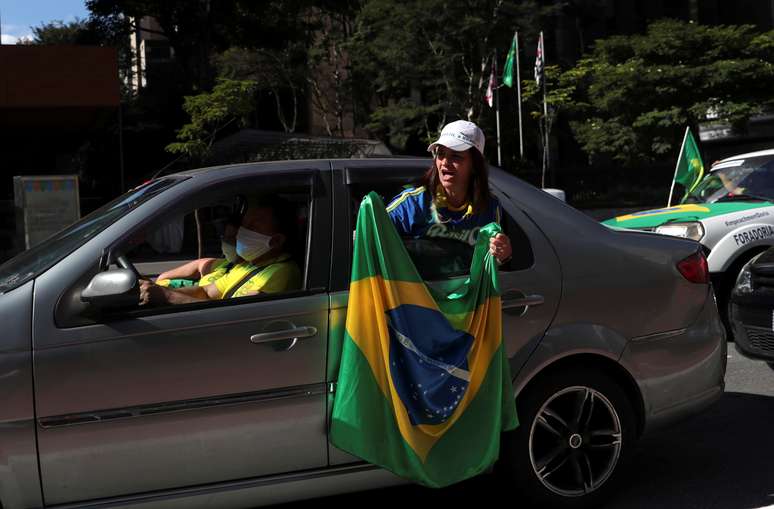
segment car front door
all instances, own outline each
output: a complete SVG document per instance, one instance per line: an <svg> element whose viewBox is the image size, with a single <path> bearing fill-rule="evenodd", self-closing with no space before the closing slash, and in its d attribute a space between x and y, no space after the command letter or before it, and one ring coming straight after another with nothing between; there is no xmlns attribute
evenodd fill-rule
<svg viewBox="0 0 774 509"><path fill-rule="evenodd" d="M42 487L46 505L150 492L324 467L327 463L325 362L328 324L327 266L314 260L330 250L330 190L324 163L318 167L283 165L256 170L254 188L287 180L309 183L309 233L303 244L307 263L302 262L303 289L289 293L167 307L157 310L132 309L126 316L112 315L89 324L73 321L62 310L69 300L77 299L95 259L118 238L152 216L165 213L166 203L209 188L228 177L197 175L165 194L147 203L35 280L33 337L36 406ZM238 171L238 178L251 177L249 168Z"/></svg>

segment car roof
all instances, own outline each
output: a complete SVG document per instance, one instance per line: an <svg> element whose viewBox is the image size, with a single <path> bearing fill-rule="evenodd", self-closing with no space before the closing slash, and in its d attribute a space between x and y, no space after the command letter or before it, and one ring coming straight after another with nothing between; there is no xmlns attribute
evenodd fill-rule
<svg viewBox="0 0 774 509"><path fill-rule="evenodd" d="M429 157L404 156L394 156L379 158L351 158L329 159L307 159L251 162L188 169L164 175L168 176L191 177L208 175L225 170L234 170L250 168L256 169L273 166L279 164L303 167L305 164L319 168L320 163L329 163L331 168L351 166L361 170L371 170L376 171L385 169L379 163L393 163L400 162L399 165L403 165L415 163L427 164Z"/></svg>
<svg viewBox="0 0 774 509"><path fill-rule="evenodd" d="M728 157L717 162L721 163L739 159L743 159L755 157L768 156L774 156L774 149L768 149L764 150L746 153L736 155Z"/></svg>

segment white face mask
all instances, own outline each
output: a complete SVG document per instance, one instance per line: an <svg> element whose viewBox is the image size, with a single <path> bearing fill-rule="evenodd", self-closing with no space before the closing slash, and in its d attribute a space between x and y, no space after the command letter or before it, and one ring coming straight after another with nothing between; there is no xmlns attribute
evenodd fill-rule
<svg viewBox="0 0 774 509"><path fill-rule="evenodd" d="M272 236L264 235L242 227L240 227L237 234L236 253L245 260L251 261L260 257L271 249L270 243Z"/></svg>
<svg viewBox="0 0 774 509"><path fill-rule="evenodd" d="M237 260L238 256L235 245L224 240L221 242L222 252L224 257L229 263L233 263Z"/></svg>

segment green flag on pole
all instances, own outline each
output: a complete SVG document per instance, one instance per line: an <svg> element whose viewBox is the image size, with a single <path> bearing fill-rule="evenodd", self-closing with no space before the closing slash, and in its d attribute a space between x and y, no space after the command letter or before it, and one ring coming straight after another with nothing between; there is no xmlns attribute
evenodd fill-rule
<svg viewBox="0 0 774 509"><path fill-rule="evenodd" d="M516 58L516 53L518 50L517 33L514 33L514 35L510 49L508 53L505 65L503 72L502 83L509 87L513 86L514 65Z"/></svg>
<svg viewBox="0 0 774 509"><path fill-rule="evenodd" d="M411 260L378 195L371 193L363 200L358 214L351 281L344 340L331 420L331 444L401 476L431 487L443 487L486 471L499 455L500 433L518 426L509 368L502 338L501 305L496 263L488 248L490 237L501 231L499 224L491 223L479 231L469 278L448 295L433 291L423 281Z"/></svg>
<svg viewBox="0 0 774 509"><path fill-rule="evenodd" d="M702 179L704 172L704 166L696 143L688 126L686 129L678 158L672 183L670 189L667 207L671 206L675 185L677 183L681 184L685 190L686 197Z"/></svg>
<svg viewBox="0 0 774 509"><path fill-rule="evenodd" d="M704 167L699 150L689 128L685 135L680 157L677 164L677 170L675 176L675 181L685 187L686 191L691 191L702 178L704 171Z"/></svg>

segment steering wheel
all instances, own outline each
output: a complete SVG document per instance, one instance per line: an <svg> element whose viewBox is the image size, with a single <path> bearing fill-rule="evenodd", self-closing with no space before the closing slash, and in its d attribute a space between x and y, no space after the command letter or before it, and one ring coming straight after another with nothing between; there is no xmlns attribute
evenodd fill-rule
<svg viewBox="0 0 774 509"><path fill-rule="evenodd" d="M136 268L126 256L125 254L120 254L115 257L116 263L122 268L132 271L134 273L138 280L141 279L141 275Z"/></svg>

